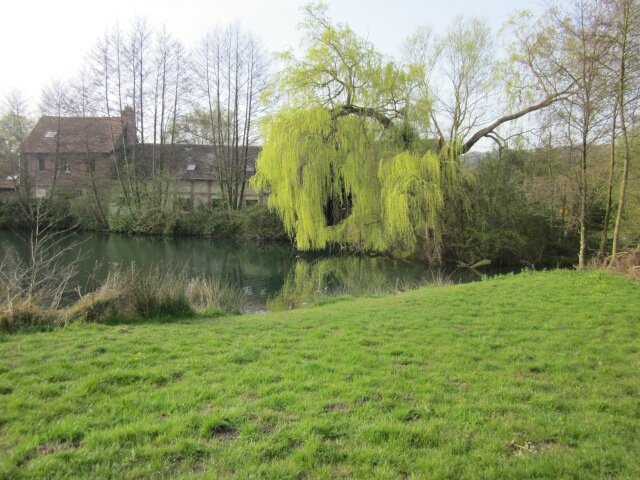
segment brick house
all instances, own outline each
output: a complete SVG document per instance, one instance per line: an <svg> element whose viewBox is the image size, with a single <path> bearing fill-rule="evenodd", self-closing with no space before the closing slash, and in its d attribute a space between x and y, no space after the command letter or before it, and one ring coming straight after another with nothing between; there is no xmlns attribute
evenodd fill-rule
<svg viewBox="0 0 640 480"><path fill-rule="evenodd" d="M192 208L198 204L215 205L222 196L215 170L222 160L219 152L227 150L208 145L182 144L165 145L137 143L134 113L130 107L125 107L120 117L61 117L45 116L41 117L25 141L22 150L24 187L28 190L31 197L41 198L53 192L71 197L79 197L89 194L100 199L104 206L110 201L112 190L117 183L116 165L122 166L126 152L128 161L133 163L136 175L139 179L152 177L163 163L163 171L171 177L172 193L178 198L182 208ZM260 148L251 146L247 152L247 179L255 173L255 164ZM254 192L248 185L245 190L244 203L262 202L265 195Z"/></svg>
<svg viewBox="0 0 640 480"><path fill-rule="evenodd" d="M87 192L96 193L102 199L108 199L113 181L108 177L111 167L122 149L135 144L136 140L133 110L126 107L121 117L68 117L44 116L40 118L25 141L22 150L23 174L25 181L24 188L28 189L30 196L38 198L43 197L55 189L56 193L61 193L73 196L84 196Z"/></svg>

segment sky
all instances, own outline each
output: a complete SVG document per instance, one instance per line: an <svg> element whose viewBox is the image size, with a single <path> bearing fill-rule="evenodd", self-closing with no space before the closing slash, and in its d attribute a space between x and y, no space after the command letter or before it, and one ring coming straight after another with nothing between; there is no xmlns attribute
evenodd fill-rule
<svg viewBox="0 0 640 480"><path fill-rule="evenodd" d="M53 80L64 80L73 76L96 41L103 33L118 23L125 27L135 16L146 16L153 25L166 24L168 31L184 42L187 47L194 45L206 31L217 25L239 20L244 27L261 37L267 48L275 52L299 45L298 23L301 19L301 8L307 0L111 0L107 1L75 0L35 1L23 0L4 2L0 11L0 95L17 88L27 96L34 106L38 103L41 89ZM328 0L330 15L336 21L349 24L353 30L369 39L384 53L397 56L404 38L420 25L428 24L441 33L458 14L484 18L496 30L515 10L526 9L541 13L546 0Z"/></svg>

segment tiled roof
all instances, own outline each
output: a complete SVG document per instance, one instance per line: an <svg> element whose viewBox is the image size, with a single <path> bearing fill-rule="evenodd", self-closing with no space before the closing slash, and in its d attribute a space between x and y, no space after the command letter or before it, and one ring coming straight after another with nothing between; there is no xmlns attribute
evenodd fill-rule
<svg viewBox="0 0 640 480"><path fill-rule="evenodd" d="M168 172L176 178L187 180L216 180L215 169L229 152L227 147L215 147L211 145L187 144L164 145L162 159L160 153L160 145L148 144L136 144L136 168L141 176L149 176L154 170L159 171L161 161ZM260 146L249 146L247 154L247 176L252 176L255 172L256 159L260 151ZM243 154L242 148L239 157Z"/></svg>
<svg viewBox="0 0 640 480"><path fill-rule="evenodd" d="M53 153L57 151L61 153L85 152L88 150L94 153L109 153L113 151L123 133L122 121L120 117L67 117L43 116L38 121L23 145L23 152L30 153Z"/></svg>

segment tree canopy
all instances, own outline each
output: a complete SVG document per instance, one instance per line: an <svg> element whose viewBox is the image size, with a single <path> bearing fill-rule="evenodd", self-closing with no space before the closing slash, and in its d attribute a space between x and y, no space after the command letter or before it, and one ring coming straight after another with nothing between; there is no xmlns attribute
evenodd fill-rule
<svg viewBox="0 0 640 480"><path fill-rule="evenodd" d="M258 162L255 186L270 190L269 206L280 215L288 232L295 237L299 249L323 248L330 242L364 250L413 251L419 238L434 240L436 249L439 233L439 213L444 201L439 157L416 132L428 122L429 99L421 85L424 74L420 67L400 65L384 57L368 42L360 38L347 26L331 24L326 15L326 8L307 6L304 27L307 42L305 55L298 59L289 52L282 56L287 65L274 88L285 94L282 107L264 121L263 132L264 146Z"/></svg>

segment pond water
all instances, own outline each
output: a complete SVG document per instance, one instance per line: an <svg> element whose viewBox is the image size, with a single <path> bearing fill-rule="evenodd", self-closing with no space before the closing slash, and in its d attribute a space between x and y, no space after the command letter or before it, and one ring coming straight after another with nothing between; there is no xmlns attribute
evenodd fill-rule
<svg viewBox="0 0 640 480"><path fill-rule="evenodd" d="M61 244L74 246L67 256L70 260L79 254L79 272L72 285L74 291L78 287L85 291L93 289L102 281L113 264L128 266L133 263L143 270L151 270L157 267L185 272L191 276L204 276L243 289L246 299L247 311L296 307L309 301L319 294L343 294L381 293L444 278L454 282L466 282L479 279L478 275L466 269L432 269L422 263L400 261L379 257L300 253L287 243L248 243L236 244L224 241L190 237L172 238L92 233L75 233L65 237ZM29 234L0 231L0 260L5 259L4 268L9 268L17 262L28 258ZM488 275L496 271L482 270Z"/></svg>

